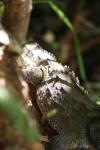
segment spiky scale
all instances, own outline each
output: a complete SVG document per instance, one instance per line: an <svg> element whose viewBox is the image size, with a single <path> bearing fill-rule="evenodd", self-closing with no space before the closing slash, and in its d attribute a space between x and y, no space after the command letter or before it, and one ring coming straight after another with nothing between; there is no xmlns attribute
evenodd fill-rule
<svg viewBox="0 0 100 150"><path fill-rule="evenodd" d="M40 65L44 62L49 60L50 61L57 61L55 57L56 56L52 56L54 55L50 53L45 50L44 50L36 43L34 44L26 44L24 48L24 51L22 55L22 58L24 62L24 65L31 67L35 67Z"/></svg>

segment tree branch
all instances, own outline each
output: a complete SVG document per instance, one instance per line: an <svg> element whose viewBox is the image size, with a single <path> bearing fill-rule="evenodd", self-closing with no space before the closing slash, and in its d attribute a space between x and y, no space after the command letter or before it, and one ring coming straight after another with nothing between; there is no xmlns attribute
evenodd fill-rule
<svg viewBox="0 0 100 150"><path fill-rule="evenodd" d="M13 35L16 39L18 41L21 43L23 43L25 41L27 33L27 31L30 19L30 16L32 8L32 0L4 0L5 8L3 19L2 21L5 28L13 34Z"/></svg>

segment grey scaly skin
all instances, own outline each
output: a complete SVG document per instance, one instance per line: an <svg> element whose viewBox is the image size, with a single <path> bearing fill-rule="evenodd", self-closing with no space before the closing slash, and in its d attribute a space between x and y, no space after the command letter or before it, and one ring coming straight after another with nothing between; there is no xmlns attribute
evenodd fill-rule
<svg viewBox="0 0 100 150"><path fill-rule="evenodd" d="M34 67L32 66L36 67L39 66L43 63L50 61L49 60L53 61L57 61L57 60L54 55L50 53L45 50L44 50L36 43L34 44L26 44L24 48L24 53L23 51L22 57L24 61L25 66L27 66L31 67L29 66Z"/></svg>
<svg viewBox="0 0 100 150"><path fill-rule="evenodd" d="M22 69L26 80L30 82L33 82L37 84L37 104L43 116L52 110L56 108L57 112L53 117L49 118L47 117L46 119L51 127L59 134L55 137L51 139L51 143L48 149L53 150L59 150L80 149L85 148L83 149L88 150L90 147L90 143L88 138L87 137L86 132L87 134L88 118L99 116L100 112L100 107L96 104L91 101L89 96L85 90L80 86L78 78L76 78L74 72L70 70L70 68L66 66L64 66L57 62L56 58L51 54L41 48L36 44L27 44L24 48L24 53L22 54L23 64L23 69ZM90 150L93 150L93 146L92 149Z"/></svg>

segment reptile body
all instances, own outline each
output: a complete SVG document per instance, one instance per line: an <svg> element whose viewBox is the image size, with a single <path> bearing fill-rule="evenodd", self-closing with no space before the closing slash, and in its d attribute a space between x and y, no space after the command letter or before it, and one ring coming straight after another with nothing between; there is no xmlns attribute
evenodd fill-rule
<svg viewBox="0 0 100 150"><path fill-rule="evenodd" d="M37 84L37 104L39 108L39 109L43 116L47 116L48 113L53 110L56 110L57 112L54 116L49 118L47 117L45 118L49 124L58 134L58 135L54 137L50 140L51 144L46 149L55 150L93 150L95 149L94 145L91 145L91 143L88 138L87 133L88 119L99 115L100 113L100 107L96 104L91 101L89 96L85 90L80 86L78 78L76 78L74 72L69 69L69 67L61 65L54 56L41 48L36 44L27 44L24 48L24 53L22 54L23 64L23 72L26 80Z"/></svg>

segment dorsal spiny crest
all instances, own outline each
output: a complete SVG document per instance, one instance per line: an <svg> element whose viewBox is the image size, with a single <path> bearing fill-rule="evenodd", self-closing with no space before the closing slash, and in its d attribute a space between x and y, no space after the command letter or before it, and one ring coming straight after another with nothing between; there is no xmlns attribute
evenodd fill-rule
<svg viewBox="0 0 100 150"><path fill-rule="evenodd" d="M26 44L24 48L25 53L24 51L24 53L30 57L31 57L30 60L31 58L34 62L34 59L37 59L37 62L38 60L39 62L38 58L39 60L40 58L40 61L46 60L50 60L57 61L54 55L49 52L48 52L40 47L37 43L34 44Z"/></svg>

